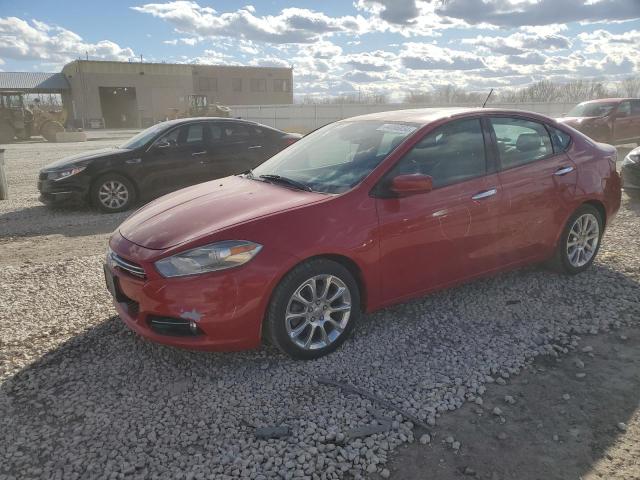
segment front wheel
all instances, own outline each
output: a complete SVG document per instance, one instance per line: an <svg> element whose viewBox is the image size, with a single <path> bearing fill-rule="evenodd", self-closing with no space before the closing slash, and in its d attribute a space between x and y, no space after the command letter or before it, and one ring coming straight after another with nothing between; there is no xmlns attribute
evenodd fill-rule
<svg viewBox="0 0 640 480"><path fill-rule="evenodd" d="M563 231L557 247L555 255L551 262L554 269L563 273L576 274L586 270L593 262L599 250L603 231L603 220L599 211L591 205L582 205L569 219Z"/></svg>
<svg viewBox="0 0 640 480"><path fill-rule="evenodd" d="M104 212L111 213L121 212L130 209L135 202L136 196L136 192L133 184L126 178L115 173L103 175L93 185L91 191L91 198L94 205Z"/></svg>
<svg viewBox="0 0 640 480"><path fill-rule="evenodd" d="M285 353L296 359L315 359L330 353L340 346L350 335L360 315L360 295L357 283L349 270L339 263L326 259L315 259L299 265L286 275L275 290L265 320L265 332L267 339Z"/></svg>

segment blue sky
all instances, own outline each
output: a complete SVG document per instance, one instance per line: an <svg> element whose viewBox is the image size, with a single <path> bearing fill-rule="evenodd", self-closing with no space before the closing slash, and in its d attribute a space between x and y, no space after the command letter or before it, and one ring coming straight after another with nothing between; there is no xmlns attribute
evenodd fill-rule
<svg viewBox="0 0 640 480"><path fill-rule="evenodd" d="M356 92L383 93L395 98L411 90L428 90L447 83L473 90L522 86L541 79L563 80L590 77L612 82L640 72L640 0L427 0L333 0L323 1L290 0L208 1L115 0L108 2L66 1L0 1L0 69L7 71L58 71L63 64L87 53L91 59L126 60L143 55L145 60L192 63L293 66L295 94L325 96Z"/></svg>

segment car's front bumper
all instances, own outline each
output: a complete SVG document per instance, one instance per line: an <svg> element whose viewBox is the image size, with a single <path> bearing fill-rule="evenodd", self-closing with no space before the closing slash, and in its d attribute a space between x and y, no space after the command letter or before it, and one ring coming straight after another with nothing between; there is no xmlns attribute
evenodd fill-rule
<svg viewBox="0 0 640 480"><path fill-rule="evenodd" d="M244 266L219 272L178 278L163 278L155 270L153 263L144 259L151 256L157 256L158 252L142 248L115 233L110 242L110 248L121 258L143 267L147 278L139 278L110 261L105 269L114 277L118 292L114 297L114 304L119 316L131 330L152 341L177 347L199 350L220 351L234 351L256 348L260 345L262 322L270 294L278 278L276 270L291 262L291 258L272 252L264 252ZM161 332L153 326L158 319L195 322L197 334L169 334Z"/></svg>
<svg viewBox="0 0 640 480"><path fill-rule="evenodd" d="M56 204L60 203L84 201L88 198L90 187L90 179L84 175L56 181L52 180L46 178L46 174L41 173L38 182L38 189L40 193L39 199L42 203L49 204Z"/></svg>
<svg viewBox="0 0 640 480"><path fill-rule="evenodd" d="M640 164L626 161L622 163L621 169L622 185L624 190L632 190L640 193Z"/></svg>

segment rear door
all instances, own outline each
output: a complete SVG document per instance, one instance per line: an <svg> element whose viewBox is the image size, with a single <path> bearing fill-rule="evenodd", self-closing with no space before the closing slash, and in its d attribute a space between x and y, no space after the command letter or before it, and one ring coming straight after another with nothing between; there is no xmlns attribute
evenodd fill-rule
<svg viewBox="0 0 640 480"><path fill-rule="evenodd" d="M203 161L206 165L206 173L207 179L211 179L220 178L241 173L252 167L248 147L248 142L247 138L248 134L241 123L237 122L217 121L208 121L206 131L207 153Z"/></svg>
<svg viewBox="0 0 640 480"><path fill-rule="evenodd" d="M529 258L547 256L553 250L555 240L569 213L577 179L576 166L565 152L571 139L566 133L527 118L502 116L489 118L498 158L500 184L504 195L503 210L500 216L498 241L502 257L501 263L515 263Z"/></svg>
<svg viewBox="0 0 640 480"><path fill-rule="evenodd" d="M627 100L622 102L621 102L615 114L614 123L614 137L615 143L622 143L626 141L634 141L640 138L640 100Z"/></svg>
<svg viewBox="0 0 640 480"><path fill-rule="evenodd" d="M495 249L496 221L500 211L501 194L497 174L492 173L480 118L453 121L428 134L389 171L380 184L381 192L395 176L418 173L432 176L434 188L431 192L400 198L379 192L376 201L380 225L380 244L383 288L387 302L415 295L495 268L497 253Z"/></svg>
<svg viewBox="0 0 640 480"><path fill-rule="evenodd" d="M636 122L632 115L631 102L627 100L620 102L614 115L613 136L614 143L617 144L621 143L634 137L633 127Z"/></svg>

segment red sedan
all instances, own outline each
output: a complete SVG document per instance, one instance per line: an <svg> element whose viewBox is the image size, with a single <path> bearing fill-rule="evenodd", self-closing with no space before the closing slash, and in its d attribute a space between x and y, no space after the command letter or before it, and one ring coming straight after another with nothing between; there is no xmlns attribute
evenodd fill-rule
<svg viewBox="0 0 640 480"><path fill-rule="evenodd" d="M111 238L105 273L119 315L131 329L156 342L201 350L237 350L258 347L263 337L294 358L313 359L336 349L351 333L361 314L482 276L546 260L565 273L576 274L588 268L596 256L605 227L615 216L621 200L620 180L615 168L616 152L612 146L596 143L582 134L547 117L525 112L478 109L423 109L379 113L344 120L323 127L279 153L251 172L193 186L163 197L142 208L124 222Z"/></svg>

